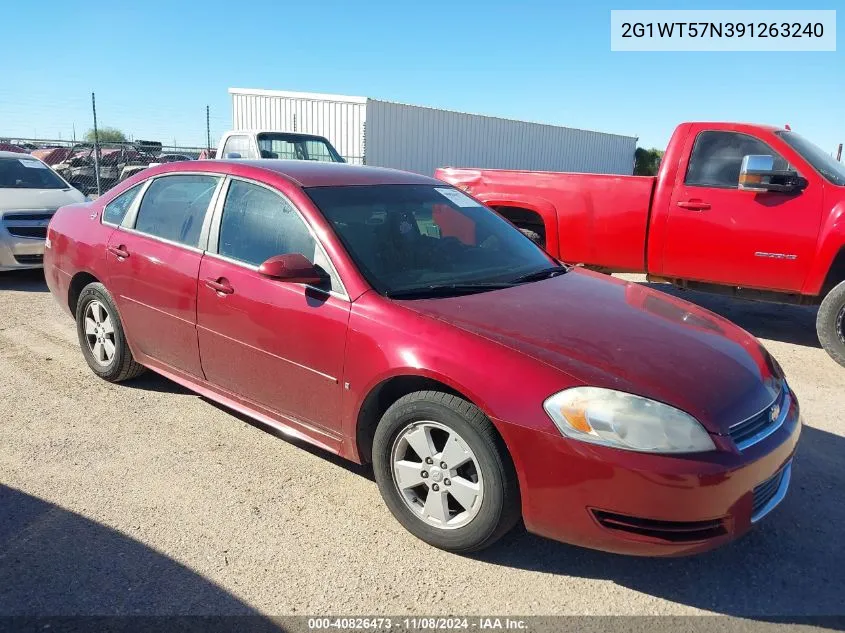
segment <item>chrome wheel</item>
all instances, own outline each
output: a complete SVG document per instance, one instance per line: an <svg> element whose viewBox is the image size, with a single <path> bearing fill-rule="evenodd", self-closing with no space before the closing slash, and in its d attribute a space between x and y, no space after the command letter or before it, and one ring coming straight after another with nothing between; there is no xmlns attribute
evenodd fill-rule
<svg viewBox="0 0 845 633"><path fill-rule="evenodd" d="M99 300L92 300L85 309L84 328L86 341L95 361L103 367L110 365L115 355L116 348L114 326L110 315L104 305Z"/></svg>
<svg viewBox="0 0 845 633"><path fill-rule="evenodd" d="M481 508L484 493L482 475L476 456L465 441L453 430L439 423L431 421L421 421L409 425L396 438L391 453L391 467L394 484L406 505L427 524L442 529L453 529L465 526L473 520Z"/></svg>

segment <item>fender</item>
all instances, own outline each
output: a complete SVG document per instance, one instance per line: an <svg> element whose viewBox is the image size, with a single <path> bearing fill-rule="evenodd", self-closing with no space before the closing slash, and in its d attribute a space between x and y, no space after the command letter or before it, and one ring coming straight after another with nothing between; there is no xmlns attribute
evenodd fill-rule
<svg viewBox="0 0 845 633"><path fill-rule="evenodd" d="M458 392L484 412L487 417L494 420L488 405L479 395L476 391L467 388L463 385L456 382L452 377L427 367L400 365L391 368L374 376L363 388L354 390L353 397L349 398L343 405L342 435L343 439L342 455L356 462L361 464L361 457L358 452L357 439L357 429L360 412L367 398L373 390L383 383L393 378L400 377L415 377L435 380Z"/></svg>
<svg viewBox="0 0 845 633"><path fill-rule="evenodd" d="M359 462L357 440L359 415L367 398L377 386L392 378L403 376L434 380L461 394L479 408L488 418L550 432L555 427L541 405L550 394L577 382L559 369L545 365L538 371L534 359L503 344L444 322L432 315L419 312L411 307L385 312L383 304L369 301L366 294L352 306L346 348L346 363L343 371L340 425L344 440L342 455ZM520 398L513 398L509 391L515 376L528 375L529 371L535 377L523 385ZM402 320L401 336L393 337L390 326ZM420 339L408 339L403 331L417 331ZM525 402L535 402L536 406L526 407ZM490 367L497 367L491 374Z"/></svg>
<svg viewBox="0 0 845 633"><path fill-rule="evenodd" d="M479 194L474 197L489 207L509 206L523 208L537 213L543 221L546 232L546 250L554 256L561 257L558 224L558 215L556 207L549 201L541 197L507 193L488 192Z"/></svg>
<svg viewBox="0 0 845 633"><path fill-rule="evenodd" d="M801 290L801 294L816 296L821 294L827 275L837 256L845 244L845 196L843 199L835 203L826 218L821 228L815 258Z"/></svg>

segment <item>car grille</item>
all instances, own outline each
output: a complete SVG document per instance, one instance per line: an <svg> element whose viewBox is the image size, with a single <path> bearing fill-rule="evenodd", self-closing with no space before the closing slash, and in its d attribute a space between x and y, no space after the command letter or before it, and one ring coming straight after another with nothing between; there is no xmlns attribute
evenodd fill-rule
<svg viewBox="0 0 845 633"><path fill-rule="evenodd" d="M53 210L39 210L35 211L5 212L2 217L2 224L5 228L12 236L33 239L46 239L47 233L47 226L55 211Z"/></svg>
<svg viewBox="0 0 845 633"><path fill-rule="evenodd" d="M55 211L39 211L37 212L7 212L4 216L4 220L9 221L38 221L49 220L53 215Z"/></svg>
<svg viewBox="0 0 845 633"><path fill-rule="evenodd" d="M25 265L37 265L43 263L43 255L37 254L39 255L14 255L15 260L20 264Z"/></svg>
<svg viewBox="0 0 845 633"><path fill-rule="evenodd" d="M35 226L7 226L7 230L11 235L19 237L36 238L46 239L47 233L47 227Z"/></svg>
<svg viewBox="0 0 845 633"><path fill-rule="evenodd" d="M781 391L773 403L757 414L730 427L729 434L737 446L741 451L764 439L779 428L783 423L791 405L789 390L784 383Z"/></svg>
<svg viewBox="0 0 845 633"><path fill-rule="evenodd" d="M599 510L592 510L593 514L600 525L611 530L620 531L670 542L696 542L725 535L727 533L723 520L719 519L686 522L657 520L641 518Z"/></svg>
<svg viewBox="0 0 845 633"><path fill-rule="evenodd" d="M785 496L788 488L791 477L791 460L771 477L754 488L753 493L752 515L751 522L759 521L779 504Z"/></svg>

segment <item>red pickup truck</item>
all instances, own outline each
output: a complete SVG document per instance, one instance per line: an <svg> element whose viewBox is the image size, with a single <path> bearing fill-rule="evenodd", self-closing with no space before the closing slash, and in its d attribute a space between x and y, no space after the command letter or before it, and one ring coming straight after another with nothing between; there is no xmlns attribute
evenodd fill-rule
<svg viewBox="0 0 845 633"><path fill-rule="evenodd" d="M820 304L816 327L821 344L834 360L845 367L845 166L793 131L770 126L730 123L683 123L675 129L656 177L447 168L437 170L436 177L459 187L499 212L558 259L606 271L647 273L650 280L669 282L683 288L729 294L748 299L797 304Z"/></svg>

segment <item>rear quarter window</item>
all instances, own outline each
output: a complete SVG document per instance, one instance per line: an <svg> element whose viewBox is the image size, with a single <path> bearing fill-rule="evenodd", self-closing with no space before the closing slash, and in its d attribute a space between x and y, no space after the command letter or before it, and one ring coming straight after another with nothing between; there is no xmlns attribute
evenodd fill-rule
<svg viewBox="0 0 845 633"><path fill-rule="evenodd" d="M143 184L143 182L131 188L118 196L105 206L102 217L102 221L111 224L120 225L128 210L136 198Z"/></svg>

